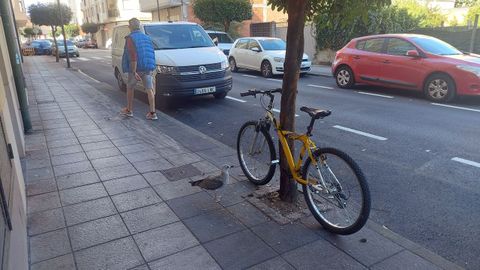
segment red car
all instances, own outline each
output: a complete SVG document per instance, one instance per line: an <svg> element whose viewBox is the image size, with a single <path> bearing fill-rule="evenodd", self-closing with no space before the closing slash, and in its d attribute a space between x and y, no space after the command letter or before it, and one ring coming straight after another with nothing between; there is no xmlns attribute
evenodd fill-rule
<svg viewBox="0 0 480 270"><path fill-rule="evenodd" d="M448 102L458 95L475 95L480 96L480 56L463 53L447 43L429 36L409 34L389 34L369 36L353 39L343 48L337 52L332 68L337 84L340 88L349 88L357 83L375 85L422 91L427 98L435 102Z"/></svg>

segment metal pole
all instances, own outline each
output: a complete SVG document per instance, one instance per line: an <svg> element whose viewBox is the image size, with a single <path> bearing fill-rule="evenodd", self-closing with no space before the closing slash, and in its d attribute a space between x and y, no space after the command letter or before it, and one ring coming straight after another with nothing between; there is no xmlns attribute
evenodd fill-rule
<svg viewBox="0 0 480 270"><path fill-rule="evenodd" d="M476 14L475 17L474 26L472 31L472 35L470 45L470 53L473 53L475 45L476 39L476 34L478 23L479 18L479 14Z"/></svg>
<svg viewBox="0 0 480 270"><path fill-rule="evenodd" d="M159 0L156 1L157 5L157 16L159 22L160 20L160 13Z"/></svg>
<svg viewBox="0 0 480 270"><path fill-rule="evenodd" d="M65 31L64 27L63 20L62 12L60 4L60 0L57 0L57 3L59 11L60 21L62 33L64 40L64 46L67 63L67 68L71 68L69 54L66 39Z"/></svg>
<svg viewBox="0 0 480 270"><path fill-rule="evenodd" d="M5 33L8 50L13 74L21 113L22 117L24 132L29 132L32 128L32 126L28 109L28 103L27 96L25 88L25 82L22 69L20 58L20 53L17 47L13 32L14 30L12 22L12 17L9 12L11 5L11 1L0 1L0 13L2 20Z"/></svg>

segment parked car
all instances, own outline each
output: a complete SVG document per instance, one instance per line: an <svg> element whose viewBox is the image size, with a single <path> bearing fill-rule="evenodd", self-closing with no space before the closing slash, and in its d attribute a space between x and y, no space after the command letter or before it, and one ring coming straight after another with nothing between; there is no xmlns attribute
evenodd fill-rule
<svg viewBox="0 0 480 270"><path fill-rule="evenodd" d="M349 88L358 83L385 86L419 91L423 91L425 97L434 102L448 102L458 95L480 95L480 57L463 53L449 44L433 37L423 35L405 34L391 34L370 36L353 39L345 47L338 51L332 66L332 70L338 86L342 88Z"/></svg>
<svg viewBox="0 0 480 270"><path fill-rule="evenodd" d="M93 48L97 49L98 47L97 41L94 39L89 39L91 40L87 40L84 44L84 48Z"/></svg>
<svg viewBox="0 0 480 270"><path fill-rule="evenodd" d="M141 30L151 38L154 44L157 68L156 73L156 91L159 104L166 105L167 97L174 97L195 96L211 94L216 98L222 99L226 97L228 91L232 90L232 78L227 58L219 49L201 26L195 23L181 22L157 22L143 24ZM113 31L112 54L112 66L120 88L124 90L128 75L122 70L122 58L125 42L125 38L130 32L127 25L115 26Z"/></svg>
<svg viewBox="0 0 480 270"><path fill-rule="evenodd" d="M225 53L224 54L228 56L234 42L234 40L227 33L219 31L206 30L206 33L211 37L214 42L219 48L221 50Z"/></svg>
<svg viewBox="0 0 480 270"><path fill-rule="evenodd" d="M35 52L35 55L50 55L52 52L52 45L49 40L39 39L39 40L35 40L31 42L30 47L33 47Z"/></svg>
<svg viewBox="0 0 480 270"><path fill-rule="evenodd" d="M84 39L78 39L75 43L75 45L79 48L84 48L87 41Z"/></svg>
<svg viewBox="0 0 480 270"><path fill-rule="evenodd" d="M278 38L258 37L248 37L246 38L241 38L236 40L231 50L230 49L229 60L231 70L235 72L240 68L261 71L262 75L267 78L279 74L283 74L286 49L286 42ZM306 54L303 54L300 70L302 76L309 72L311 69L311 62Z"/></svg>
<svg viewBox="0 0 480 270"><path fill-rule="evenodd" d="M64 42L63 40L57 40L57 46L54 47L52 55L56 55L58 52L58 56L61 57L66 57ZM66 42L69 56L74 56L78 57L80 56L78 48L76 47L72 41L68 40Z"/></svg>

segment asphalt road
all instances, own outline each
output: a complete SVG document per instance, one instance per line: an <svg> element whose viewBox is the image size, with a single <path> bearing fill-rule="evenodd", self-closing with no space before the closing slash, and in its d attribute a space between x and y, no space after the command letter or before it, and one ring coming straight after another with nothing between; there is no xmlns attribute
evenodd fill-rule
<svg viewBox="0 0 480 270"><path fill-rule="evenodd" d="M447 105L435 104L423 99L419 93L397 90L368 87L359 87L353 90L337 89L333 78L309 76L300 79L297 106L309 106L333 110L332 115L316 124L313 138L322 145L338 147L351 155L360 165L369 180L372 198L372 220L413 241L468 269L480 269L480 198L480 98L465 97ZM203 97L178 101L174 107L164 112L190 126L230 146L235 147L237 132L243 122L257 119L263 114L259 99L251 97L240 98L239 93L250 88L267 89L281 86L281 78L265 79L255 72L242 72L234 75L234 87L225 100L217 100L212 97ZM81 50L81 57L72 61L72 65L96 80L111 85L117 90L108 50ZM297 109L296 126L302 132L309 123L309 117ZM280 96L276 103L278 110Z"/></svg>

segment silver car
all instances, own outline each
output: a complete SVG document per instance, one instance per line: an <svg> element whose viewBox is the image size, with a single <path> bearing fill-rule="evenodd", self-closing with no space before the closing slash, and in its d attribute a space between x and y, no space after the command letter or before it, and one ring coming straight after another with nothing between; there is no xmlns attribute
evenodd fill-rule
<svg viewBox="0 0 480 270"><path fill-rule="evenodd" d="M53 50L52 54L55 55L58 53L58 56L61 57L66 57L64 42L63 40L57 40L57 46L54 47ZM74 56L78 57L80 56L79 51L77 47L72 41L68 40L66 42L69 56Z"/></svg>

